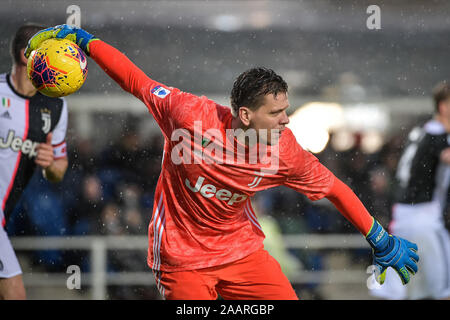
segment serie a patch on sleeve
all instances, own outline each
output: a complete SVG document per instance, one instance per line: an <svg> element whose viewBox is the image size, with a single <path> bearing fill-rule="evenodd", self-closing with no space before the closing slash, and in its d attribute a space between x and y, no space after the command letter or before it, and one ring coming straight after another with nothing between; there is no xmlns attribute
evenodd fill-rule
<svg viewBox="0 0 450 320"><path fill-rule="evenodd" d="M67 146L65 141L55 146L53 146L53 151L55 160L56 159L63 158L67 156Z"/></svg>
<svg viewBox="0 0 450 320"><path fill-rule="evenodd" d="M171 91L165 88L160 85L159 85L155 87L151 90L151 94L152 93L158 97L162 99L169 95Z"/></svg>

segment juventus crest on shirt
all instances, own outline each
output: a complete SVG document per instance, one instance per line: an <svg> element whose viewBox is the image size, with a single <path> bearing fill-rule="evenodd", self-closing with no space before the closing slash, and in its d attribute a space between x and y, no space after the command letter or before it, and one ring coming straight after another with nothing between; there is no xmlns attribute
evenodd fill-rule
<svg viewBox="0 0 450 320"><path fill-rule="evenodd" d="M0 112L0 193L1 205L0 218L4 224L7 218L12 211L33 174L36 167L35 161L37 145L45 141L48 134L53 132L52 141L55 159L66 157L66 146L65 139L68 115L66 103L63 98L51 98L43 95L38 92L32 97L27 97L20 94L13 88L9 74L0 74L0 97L1 101Z"/></svg>

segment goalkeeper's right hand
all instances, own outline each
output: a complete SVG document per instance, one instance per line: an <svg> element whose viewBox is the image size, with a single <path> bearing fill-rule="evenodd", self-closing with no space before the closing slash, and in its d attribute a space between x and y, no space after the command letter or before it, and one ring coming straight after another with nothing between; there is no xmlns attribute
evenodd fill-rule
<svg viewBox="0 0 450 320"><path fill-rule="evenodd" d="M43 41L53 38L62 39L66 39L76 43L87 55L91 55L90 54L89 46L91 42L99 39L90 34L84 30L80 28L64 24L42 30L35 34L29 41L24 53L25 57L28 58L32 51L37 49Z"/></svg>

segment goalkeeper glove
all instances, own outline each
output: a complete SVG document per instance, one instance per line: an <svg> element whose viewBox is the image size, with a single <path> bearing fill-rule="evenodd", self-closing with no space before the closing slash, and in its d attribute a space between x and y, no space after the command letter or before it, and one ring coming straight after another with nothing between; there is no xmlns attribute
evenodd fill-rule
<svg viewBox="0 0 450 320"><path fill-rule="evenodd" d="M89 46L91 42L99 39L90 34L81 28L69 26L69 25L64 24L42 30L35 34L29 41L24 53L25 57L29 58L28 57L32 51L37 49L43 41L53 38L60 39L66 39L71 41L75 43L88 55L90 55Z"/></svg>
<svg viewBox="0 0 450 320"><path fill-rule="evenodd" d="M377 268L379 272L376 276L376 280L381 284L383 284L385 279L385 272L388 267L392 267L397 272L401 279L403 284L407 284L410 280L410 272L413 276L418 271L417 262L419 261L419 257L416 253L418 249L417 245L399 237L388 234L380 224L375 219L372 226L366 237L366 239L373 249L373 265Z"/></svg>

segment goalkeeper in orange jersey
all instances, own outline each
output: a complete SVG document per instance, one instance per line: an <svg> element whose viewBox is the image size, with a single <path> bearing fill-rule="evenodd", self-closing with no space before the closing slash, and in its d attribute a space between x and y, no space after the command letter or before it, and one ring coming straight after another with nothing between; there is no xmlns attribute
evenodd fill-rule
<svg viewBox="0 0 450 320"><path fill-rule="evenodd" d="M164 156L161 174L156 188L153 214L149 227L148 265L153 270L158 288L165 299L216 299L219 294L225 299L297 299L297 295L277 262L263 248L264 235L249 200L256 192L284 184L314 200L327 197L366 238L373 250L374 263L381 275L389 266L396 270L405 284L417 270L417 246L409 241L390 235L368 212L350 188L337 178L310 153L302 149L287 126L289 120L285 111L289 107L287 83L271 69L253 68L244 72L236 79L231 92L231 108L220 105L203 96L199 97L165 85L151 79L118 50L81 29L63 25L41 31L32 38L25 54L29 55L43 41L50 38L65 38L75 42L118 84L143 102L157 122L165 138Z"/></svg>

